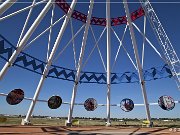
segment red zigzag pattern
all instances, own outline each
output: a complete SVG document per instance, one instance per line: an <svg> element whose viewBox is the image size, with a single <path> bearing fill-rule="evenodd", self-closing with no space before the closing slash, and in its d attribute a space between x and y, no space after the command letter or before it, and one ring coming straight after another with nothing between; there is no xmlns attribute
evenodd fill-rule
<svg viewBox="0 0 180 135"><path fill-rule="evenodd" d="M111 18L111 26L121 25L122 24L126 24L127 22L126 16L121 16L123 17ZM72 14L72 16L73 18L81 21L85 23L87 18L87 15L80 12L76 10L74 10ZM131 13L131 17L132 21L134 21L142 16L144 16L144 14L145 14L143 9L141 6L140 8ZM91 24L94 25L106 26L106 18L104 18L92 17L91 20ZM66 0L56 0L56 4L66 13L67 13L70 7L68 3L67 4Z"/></svg>

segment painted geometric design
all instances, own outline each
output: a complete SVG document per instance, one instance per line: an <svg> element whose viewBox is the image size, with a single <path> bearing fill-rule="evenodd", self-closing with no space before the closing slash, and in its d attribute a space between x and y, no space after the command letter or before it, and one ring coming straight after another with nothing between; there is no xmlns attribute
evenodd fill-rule
<svg viewBox="0 0 180 135"><path fill-rule="evenodd" d="M46 62L44 62L38 59L23 52L21 52L19 56L18 56L13 64L14 65L22 68L36 73L42 75ZM71 81L75 81L76 70L68 69L63 67L52 65L47 76L48 77L55 78L63 80ZM156 80L156 79L167 78L167 77L171 78L172 74L167 64L162 67L152 67L151 69L145 70L144 71L144 77L145 81ZM133 83L137 82L138 84L139 80L138 73L136 72L125 72L123 73L111 73L111 83L113 84L126 83ZM81 72L81 74L79 82L82 83L93 83L106 84L106 73L88 72ZM17 48L11 44L8 40L1 35L0 36L0 58L4 59L4 60L8 61L8 60L12 54L12 52Z"/></svg>
<svg viewBox="0 0 180 135"><path fill-rule="evenodd" d="M15 89L13 90L7 95L6 100L8 104L12 105L16 105L20 103L24 98L24 91L21 89Z"/></svg>
<svg viewBox="0 0 180 135"><path fill-rule="evenodd" d="M88 98L84 103L84 108L88 111L94 111L97 107L97 101L93 98Z"/></svg>
<svg viewBox="0 0 180 135"><path fill-rule="evenodd" d="M111 26L114 26L123 24L127 24L127 21L126 16L122 16L122 17L111 18ZM83 22L86 23L87 15L76 10L74 10L71 17L78 20ZM106 26L106 18L92 17L91 20L91 25L95 25ZM143 16L144 16L144 11L142 7L140 7L140 8L131 13L131 17L132 21L134 21L139 18ZM66 1L67 0L56 0L56 4L67 14L68 10L69 10L70 6Z"/></svg>
<svg viewBox="0 0 180 135"><path fill-rule="evenodd" d="M48 107L51 109L56 109L60 107L62 103L62 98L61 97L56 95L57 96L51 96L48 101Z"/></svg>
<svg viewBox="0 0 180 135"><path fill-rule="evenodd" d="M175 107L175 103L173 98L170 96L169 96L163 95L165 96L161 96L158 101L159 106L164 110L170 111L171 110Z"/></svg>
<svg viewBox="0 0 180 135"><path fill-rule="evenodd" d="M128 112L132 111L134 107L134 102L130 99L127 98L123 99L120 103L120 107L123 111Z"/></svg>

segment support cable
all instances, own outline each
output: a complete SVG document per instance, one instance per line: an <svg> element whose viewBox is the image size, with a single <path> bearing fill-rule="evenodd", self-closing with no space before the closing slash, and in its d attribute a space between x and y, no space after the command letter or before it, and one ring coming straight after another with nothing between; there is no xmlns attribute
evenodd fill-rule
<svg viewBox="0 0 180 135"><path fill-rule="evenodd" d="M35 0L33 0L32 7L31 7L25 22L22 30L18 41L17 46L18 47L23 35L29 20L33 10L35 2L37 1Z"/></svg>
<svg viewBox="0 0 180 135"><path fill-rule="evenodd" d="M98 43L97 42L97 46L96 46L98 50L99 55L100 55L101 60L105 71L107 71L106 68L102 55L102 54L99 47ZM97 40L95 36L94 32L91 26L90 25L91 31L95 42L96 44Z"/></svg>
<svg viewBox="0 0 180 135"><path fill-rule="evenodd" d="M72 21L72 19L70 19L71 28L71 32L73 40L72 39L73 48L74 58L75 68L77 71L77 66L76 53L75 42L73 37L74 35L74 31Z"/></svg>
<svg viewBox="0 0 180 135"><path fill-rule="evenodd" d="M32 40L27 44L26 45L23 49L23 50L27 49L30 45L44 34L53 27L64 18L65 18L65 15L59 19L54 23L42 32Z"/></svg>
<svg viewBox="0 0 180 135"><path fill-rule="evenodd" d="M54 62L58 59L61 54L63 53L70 44L77 36L85 26L85 24L83 25L82 26L76 33L72 39L71 37L71 39L64 47L57 55L53 61Z"/></svg>
<svg viewBox="0 0 180 135"><path fill-rule="evenodd" d="M83 68L87 63L95 49L98 45L98 44L104 33L106 29L106 27L105 27L102 32L100 36L94 46L87 58L84 63L82 67ZM106 70L106 67L105 68Z"/></svg>
<svg viewBox="0 0 180 135"><path fill-rule="evenodd" d="M40 102L44 102L46 103L49 101L45 99L37 99L36 101ZM33 99L34 98L24 97L24 100L32 101ZM156 106L160 104L157 103L149 103L150 106L154 106L155 105ZM4 96L6 97L9 95L5 93L0 93L0 96ZM143 104L137 103L139 104L135 103L134 106L144 106L144 104ZM74 103L74 105L84 105L84 103ZM120 104L112 104L109 106L118 106L119 108ZM107 104L96 104L99 106L107 106ZM62 102L62 104L65 104L70 105L70 102ZM175 103L176 104L180 103L180 101L177 100L173 102Z"/></svg>
<svg viewBox="0 0 180 135"><path fill-rule="evenodd" d="M137 70L136 64L134 63L130 55L124 46L123 47L122 40L120 40L117 34L114 30L115 29L112 29L114 33L120 44L120 46L122 46L128 57L132 63L136 70Z"/></svg>
<svg viewBox="0 0 180 135"><path fill-rule="evenodd" d="M150 41L143 33L142 31L141 33L141 31L135 23L132 23L133 25L138 31L146 40L149 44L160 57L161 59L165 61L165 60L160 53L156 48Z"/></svg>
<svg viewBox="0 0 180 135"><path fill-rule="evenodd" d="M121 40L120 40L115 32L115 31L111 26L111 29L115 35L119 42L120 43L116 54L114 62L112 66L112 71L114 68L115 64L117 60L117 58L119 54L122 44L127 28L127 24L124 30L123 36L122 36Z"/></svg>

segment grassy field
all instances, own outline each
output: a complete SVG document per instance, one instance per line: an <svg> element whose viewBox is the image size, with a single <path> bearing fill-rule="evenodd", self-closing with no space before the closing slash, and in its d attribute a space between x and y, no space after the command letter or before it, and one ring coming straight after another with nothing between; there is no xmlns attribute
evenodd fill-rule
<svg viewBox="0 0 180 135"><path fill-rule="evenodd" d="M34 125L43 125L60 126L64 126L65 124L65 119L58 119L38 118L31 118L31 123ZM167 121L157 120L153 120L154 126L157 127L175 127L180 128L180 120ZM142 126L143 120L129 120L127 121L112 121L112 126L133 126L135 127ZM95 120L83 119L79 119L79 126L104 126L105 124L105 120ZM6 122L0 122L0 125L20 125L22 118L14 117L5 117L7 118Z"/></svg>

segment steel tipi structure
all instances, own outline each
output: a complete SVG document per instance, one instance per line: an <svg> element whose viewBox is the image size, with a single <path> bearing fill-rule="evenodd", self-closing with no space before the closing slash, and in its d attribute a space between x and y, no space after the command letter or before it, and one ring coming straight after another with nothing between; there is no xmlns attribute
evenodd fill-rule
<svg viewBox="0 0 180 135"><path fill-rule="evenodd" d="M47 55L47 60L33 98L25 119L23 119L22 124L25 125L30 123L30 117L33 111L39 95L45 80L49 74L52 64L66 28L68 27L68 23L71 21L71 17L78 20L84 22L84 24L80 30L84 28L84 32L82 38L81 49L78 61L75 61L77 67L76 68L77 71L74 77L74 83L71 101L69 110L68 119L65 125L69 126L72 124L72 120L73 108L74 108L76 95L81 77L82 68L83 64L82 63L88 35L88 33L91 29L91 25L96 25L105 26L103 33L106 29L106 38L107 50L106 67L104 63L106 70L106 79L105 79L107 87L107 120L106 125L109 126L111 125L110 114L111 98L111 91L112 77L111 72L112 68L111 63L111 35L112 31L117 35L113 29L112 26L123 24L127 25L126 29L129 28L132 43L135 57L137 64L133 63L137 69L139 78L139 82L141 86L147 118L147 120L151 122L151 118L150 114L149 105L146 92L145 81L143 70L142 62L140 60L134 29L137 29L142 35L145 41L149 42L156 52L165 60L168 65L173 77L177 84L178 88L180 88L180 61L174 49L158 18L149 1L147 0L139 0L141 7L137 10L132 13L130 13L127 0L122 1L126 15L123 17L111 18L111 10L110 6L111 2L110 0L106 0L106 18L98 18L92 16L93 6L95 4L94 0L89 0L89 7L87 15L86 15L74 9L78 1L76 0L72 0L70 5L64 0L45 0L39 1L33 0L31 5L8 15L4 16L2 15L9 9L19 1L17 0L7 0L1 2L0 9L0 21L4 20L22 12L25 10L30 10L27 17L18 42L14 51L6 63L3 67L0 72L0 79L4 79L3 78L8 70L17 60L18 55L22 52L25 47L27 47L27 43L51 7L55 8L55 5L59 6L66 14L56 22L53 22L54 10L52 10L51 25L44 31L49 31L49 36L48 47L50 44L51 38L52 28L57 22L63 19L64 20L55 41L52 49L49 55ZM137 19L142 16L147 17L156 36L163 53L163 55L161 55L146 37L144 33L142 33L133 21ZM44 2L46 3L44 7L38 16L31 25L25 33L26 28L34 7ZM122 45L122 41L117 37L120 43L120 48ZM73 39L77 36L75 34L70 42L73 42ZM33 40L35 40L43 34L42 33ZM99 40L95 43L98 44Z"/></svg>

